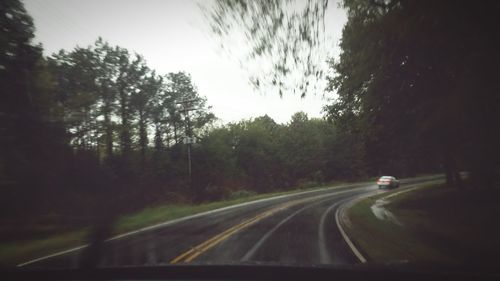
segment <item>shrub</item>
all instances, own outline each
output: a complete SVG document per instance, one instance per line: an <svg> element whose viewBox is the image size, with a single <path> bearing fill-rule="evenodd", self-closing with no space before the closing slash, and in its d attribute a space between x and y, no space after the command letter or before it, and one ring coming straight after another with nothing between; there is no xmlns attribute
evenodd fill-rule
<svg viewBox="0 0 500 281"><path fill-rule="evenodd" d="M229 199L237 199L249 197L257 194L256 192L242 189L243 190L238 190L231 193L229 197Z"/></svg>

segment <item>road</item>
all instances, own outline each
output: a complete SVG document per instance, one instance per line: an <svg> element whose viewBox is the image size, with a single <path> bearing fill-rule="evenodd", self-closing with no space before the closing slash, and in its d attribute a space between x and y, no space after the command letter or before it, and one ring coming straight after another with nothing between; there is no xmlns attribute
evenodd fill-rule
<svg viewBox="0 0 500 281"><path fill-rule="evenodd" d="M300 265L321 264L341 265L361 262L346 242L340 231L335 218L336 213L341 205L364 195L380 192L375 185L364 183L304 192L256 201L214 211L154 227L107 241L103 246L103 252L100 266L127 266L181 264L226 264L255 263ZM23 266L38 267L78 267L83 248L28 262ZM430 177L402 180L401 189L420 183L437 180L436 176Z"/></svg>

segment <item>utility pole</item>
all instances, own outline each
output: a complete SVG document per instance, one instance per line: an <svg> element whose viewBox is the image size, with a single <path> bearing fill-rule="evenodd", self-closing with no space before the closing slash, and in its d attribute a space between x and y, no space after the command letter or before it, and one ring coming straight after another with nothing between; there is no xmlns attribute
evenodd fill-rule
<svg viewBox="0 0 500 281"><path fill-rule="evenodd" d="M183 142L187 145L188 168L189 183L189 187L191 188L192 176L191 152L191 146L195 141L194 137L193 137L191 128L189 111L193 111L198 109L192 106L192 103L199 100L200 99L186 99L188 100L183 100L176 102L178 104L182 106L181 113L185 114L186 121L187 125Z"/></svg>

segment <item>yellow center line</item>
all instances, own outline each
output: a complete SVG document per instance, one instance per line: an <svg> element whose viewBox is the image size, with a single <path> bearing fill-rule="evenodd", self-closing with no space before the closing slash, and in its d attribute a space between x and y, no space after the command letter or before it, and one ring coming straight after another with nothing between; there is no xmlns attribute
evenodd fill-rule
<svg viewBox="0 0 500 281"><path fill-rule="evenodd" d="M251 220L239 225L239 227L219 237L214 241L204 247L190 256L185 259L185 262L190 262L198 256L205 252L216 245L224 240L228 239L230 236L243 229L255 223L264 217L264 216L259 218L255 218Z"/></svg>
<svg viewBox="0 0 500 281"><path fill-rule="evenodd" d="M203 248L208 245L217 240L222 236L224 236L228 233L232 233L250 220L244 222L234 226L221 233L202 243L192 248L188 251L180 255L171 261L171 263L176 263L178 262L185 257L191 254L194 254L198 252L201 252Z"/></svg>
<svg viewBox="0 0 500 281"><path fill-rule="evenodd" d="M238 224L233 226L219 234L194 247L180 255L170 261L171 264L173 264L181 262L186 263L190 262L200 255L241 230L246 228L256 223L261 220L274 214L280 211L303 202L310 200L314 200L316 197L307 198L281 204L277 207L259 214Z"/></svg>

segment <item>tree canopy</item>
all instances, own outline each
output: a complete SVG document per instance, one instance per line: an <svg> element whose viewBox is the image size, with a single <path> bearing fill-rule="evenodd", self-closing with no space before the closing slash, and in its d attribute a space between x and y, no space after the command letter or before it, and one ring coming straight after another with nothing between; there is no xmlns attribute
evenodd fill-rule
<svg viewBox="0 0 500 281"><path fill-rule="evenodd" d="M329 90L336 90L338 96L331 105L326 106L327 113L338 125L356 133L363 141L367 157L372 173L378 170L395 171L399 169L419 171L423 167L439 163L444 166L450 185L459 184L458 169L466 169L474 172L481 184L491 183L493 170L498 170L498 135L494 131L496 116L493 104L498 104L498 86L494 78L499 58L493 43L498 37L495 27L493 11L497 4L490 2L467 5L453 1L347 1L343 3L348 13L348 21L343 31L340 61L330 63L335 74L329 78ZM385 157L376 157L382 153Z"/></svg>
<svg viewBox="0 0 500 281"><path fill-rule="evenodd" d="M287 124L279 124L267 115L217 126L209 103L188 72L159 73L151 68L144 57L121 46L113 46L101 37L88 46L62 50L47 57L42 54L42 47L32 44L34 28L32 20L19 0L7 0L0 3L0 43L3 51L0 56L0 203L5 209L1 217L18 224L37 214L76 218L77 227L88 226L90 218L101 219L101 213L112 217L160 203L197 203L248 194L313 186L347 180L361 180L385 174L401 177L444 172L450 186L462 186L459 171L470 171L473 186L494 186L500 173L500 138L497 127L500 86L496 81L500 59L495 43L500 40L495 18L499 6L496 2L466 3L451 1L383 0L343 0L349 18L343 29L340 58L328 60L330 70L325 91L332 99L325 106L325 118L311 118L303 112L296 112ZM247 60L267 61L268 70L255 77L254 85L268 89L267 94L282 94L288 87L306 95L311 77L320 78L323 74L317 63L327 1L231 1L220 0L208 12L214 32L223 37L240 29L249 44ZM188 147L192 162L192 178L188 176ZM196 142L186 146L183 142L188 136ZM291 72L298 71L303 79L296 79Z"/></svg>
<svg viewBox="0 0 500 281"><path fill-rule="evenodd" d="M243 43L244 54L237 54L246 68L250 70L251 81L255 88L274 92L282 96L285 91L292 91L304 97L309 89L316 87L317 80L323 78L323 71L322 64L324 60L321 52L325 38L324 31L324 18L329 0L317 0L297 1L293 0L251 1L219 0L204 9L212 31L223 43L228 40L233 43ZM252 65L258 68L252 70Z"/></svg>

